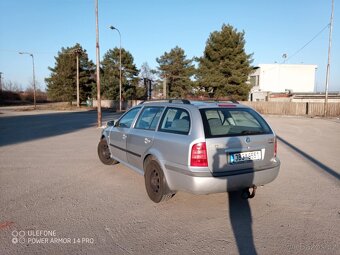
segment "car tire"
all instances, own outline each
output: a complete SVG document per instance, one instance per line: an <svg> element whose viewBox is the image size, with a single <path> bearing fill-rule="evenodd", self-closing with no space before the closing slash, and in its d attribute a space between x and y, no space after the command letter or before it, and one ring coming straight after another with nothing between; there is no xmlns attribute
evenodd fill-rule
<svg viewBox="0 0 340 255"><path fill-rule="evenodd" d="M111 165L116 164L119 162L111 158L111 154L106 140L105 138L103 139L101 139L98 145L97 152L98 150L98 155L101 162L106 165Z"/></svg>
<svg viewBox="0 0 340 255"><path fill-rule="evenodd" d="M157 161L154 159L155 158L151 156L146 159L144 166L145 174L144 173L145 181L145 185L147 193L149 197L153 202L157 203L168 200L174 196L176 192L174 192L169 189L163 172Z"/></svg>

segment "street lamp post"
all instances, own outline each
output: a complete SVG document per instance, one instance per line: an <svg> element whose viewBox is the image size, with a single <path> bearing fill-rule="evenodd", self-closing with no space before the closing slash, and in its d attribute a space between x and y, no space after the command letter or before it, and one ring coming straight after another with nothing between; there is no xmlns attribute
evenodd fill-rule
<svg viewBox="0 0 340 255"><path fill-rule="evenodd" d="M99 31L98 12L98 0L95 0L95 7L96 27L96 73L97 93L97 123L98 127L101 127L102 125L102 119L101 102L101 98L100 79L100 54L99 35Z"/></svg>
<svg viewBox="0 0 340 255"><path fill-rule="evenodd" d="M26 52L19 52L19 54L26 54L31 56L32 57L33 73L33 93L34 105L34 109L36 109L36 92L35 77L35 70L34 59L34 55L32 53Z"/></svg>
<svg viewBox="0 0 340 255"><path fill-rule="evenodd" d="M113 30L115 30L119 33L120 41L120 65L119 70L120 68L120 73L119 90L119 110L122 111L122 62L121 45L121 35L120 30L113 26L108 27Z"/></svg>

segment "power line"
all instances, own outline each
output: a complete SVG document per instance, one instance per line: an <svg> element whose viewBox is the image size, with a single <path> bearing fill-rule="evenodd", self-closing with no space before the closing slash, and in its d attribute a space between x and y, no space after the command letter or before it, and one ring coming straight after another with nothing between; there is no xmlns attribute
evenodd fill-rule
<svg viewBox="0 0 340 255"><path fill-rule="evenodd" d="M16 53L16 54L20 52L19 50L12 50L4 49L0 49L0 54L1 52L8 53ZM55 52L43 51L29 51L32 52L35 54L55 54Z"/></svg>
<svg viewBox="0 0 340 255"><path fill-rule="evenodd" d="M326 29L330 26L330 23L328 23L325 27L321 28L323 29L319 31L314 37L298 50L292 55L288 58L284 60L281 64L282 64L287 61L294 57L296 55L300 52L314 40Z"/></svg>

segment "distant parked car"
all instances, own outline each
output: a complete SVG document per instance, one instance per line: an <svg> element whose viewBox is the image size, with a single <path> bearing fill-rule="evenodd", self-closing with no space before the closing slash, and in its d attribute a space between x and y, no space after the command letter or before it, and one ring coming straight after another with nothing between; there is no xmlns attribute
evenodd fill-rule
<svg viewBox="0 0 340 255"><path fill-rule="evenodd" d="M98 154L101 161L105 164L110 165L120 162L144 176L147 193L151 200L157 203L173 197L177 191L184 191L196 194L204 194L242 190L244 198L254 197L256 186L272 182L279 174L280 162L277 156L277 143L275 134L266 121L254 110L241 104L230 102L205 102L182 100L169 100L167 101L148 101L132 108L116 121L111 121L103 131L98 146Z"/></svg>

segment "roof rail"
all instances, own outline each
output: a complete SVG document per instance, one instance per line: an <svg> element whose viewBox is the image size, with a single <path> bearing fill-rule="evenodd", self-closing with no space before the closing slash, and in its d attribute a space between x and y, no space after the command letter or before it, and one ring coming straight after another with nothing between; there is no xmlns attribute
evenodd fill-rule
<svg viewBox="0 0 340 255"><path fill-rule="evenodd" d="M189 100L185 99L169 99L169 103L173 103L173 101L180 101L184 104L191 104Z"/></svg>
<svg viewBox="0 0 340 255"><path fill-rule="evenodd" d="M185 99L158 99L154 100L146 100L141 102L140 104L143 104L149 102L163 102L176 103L180 102L179 103L187 104L191 104L189 100Z"/></svg>
<svg viewBox="0 0 340 255"><path fill-rule="evenodd" d="M215 100L215 102L222 102L220 103L224 102L229 103L239 104L240 103L236 100Z"/></svg>

